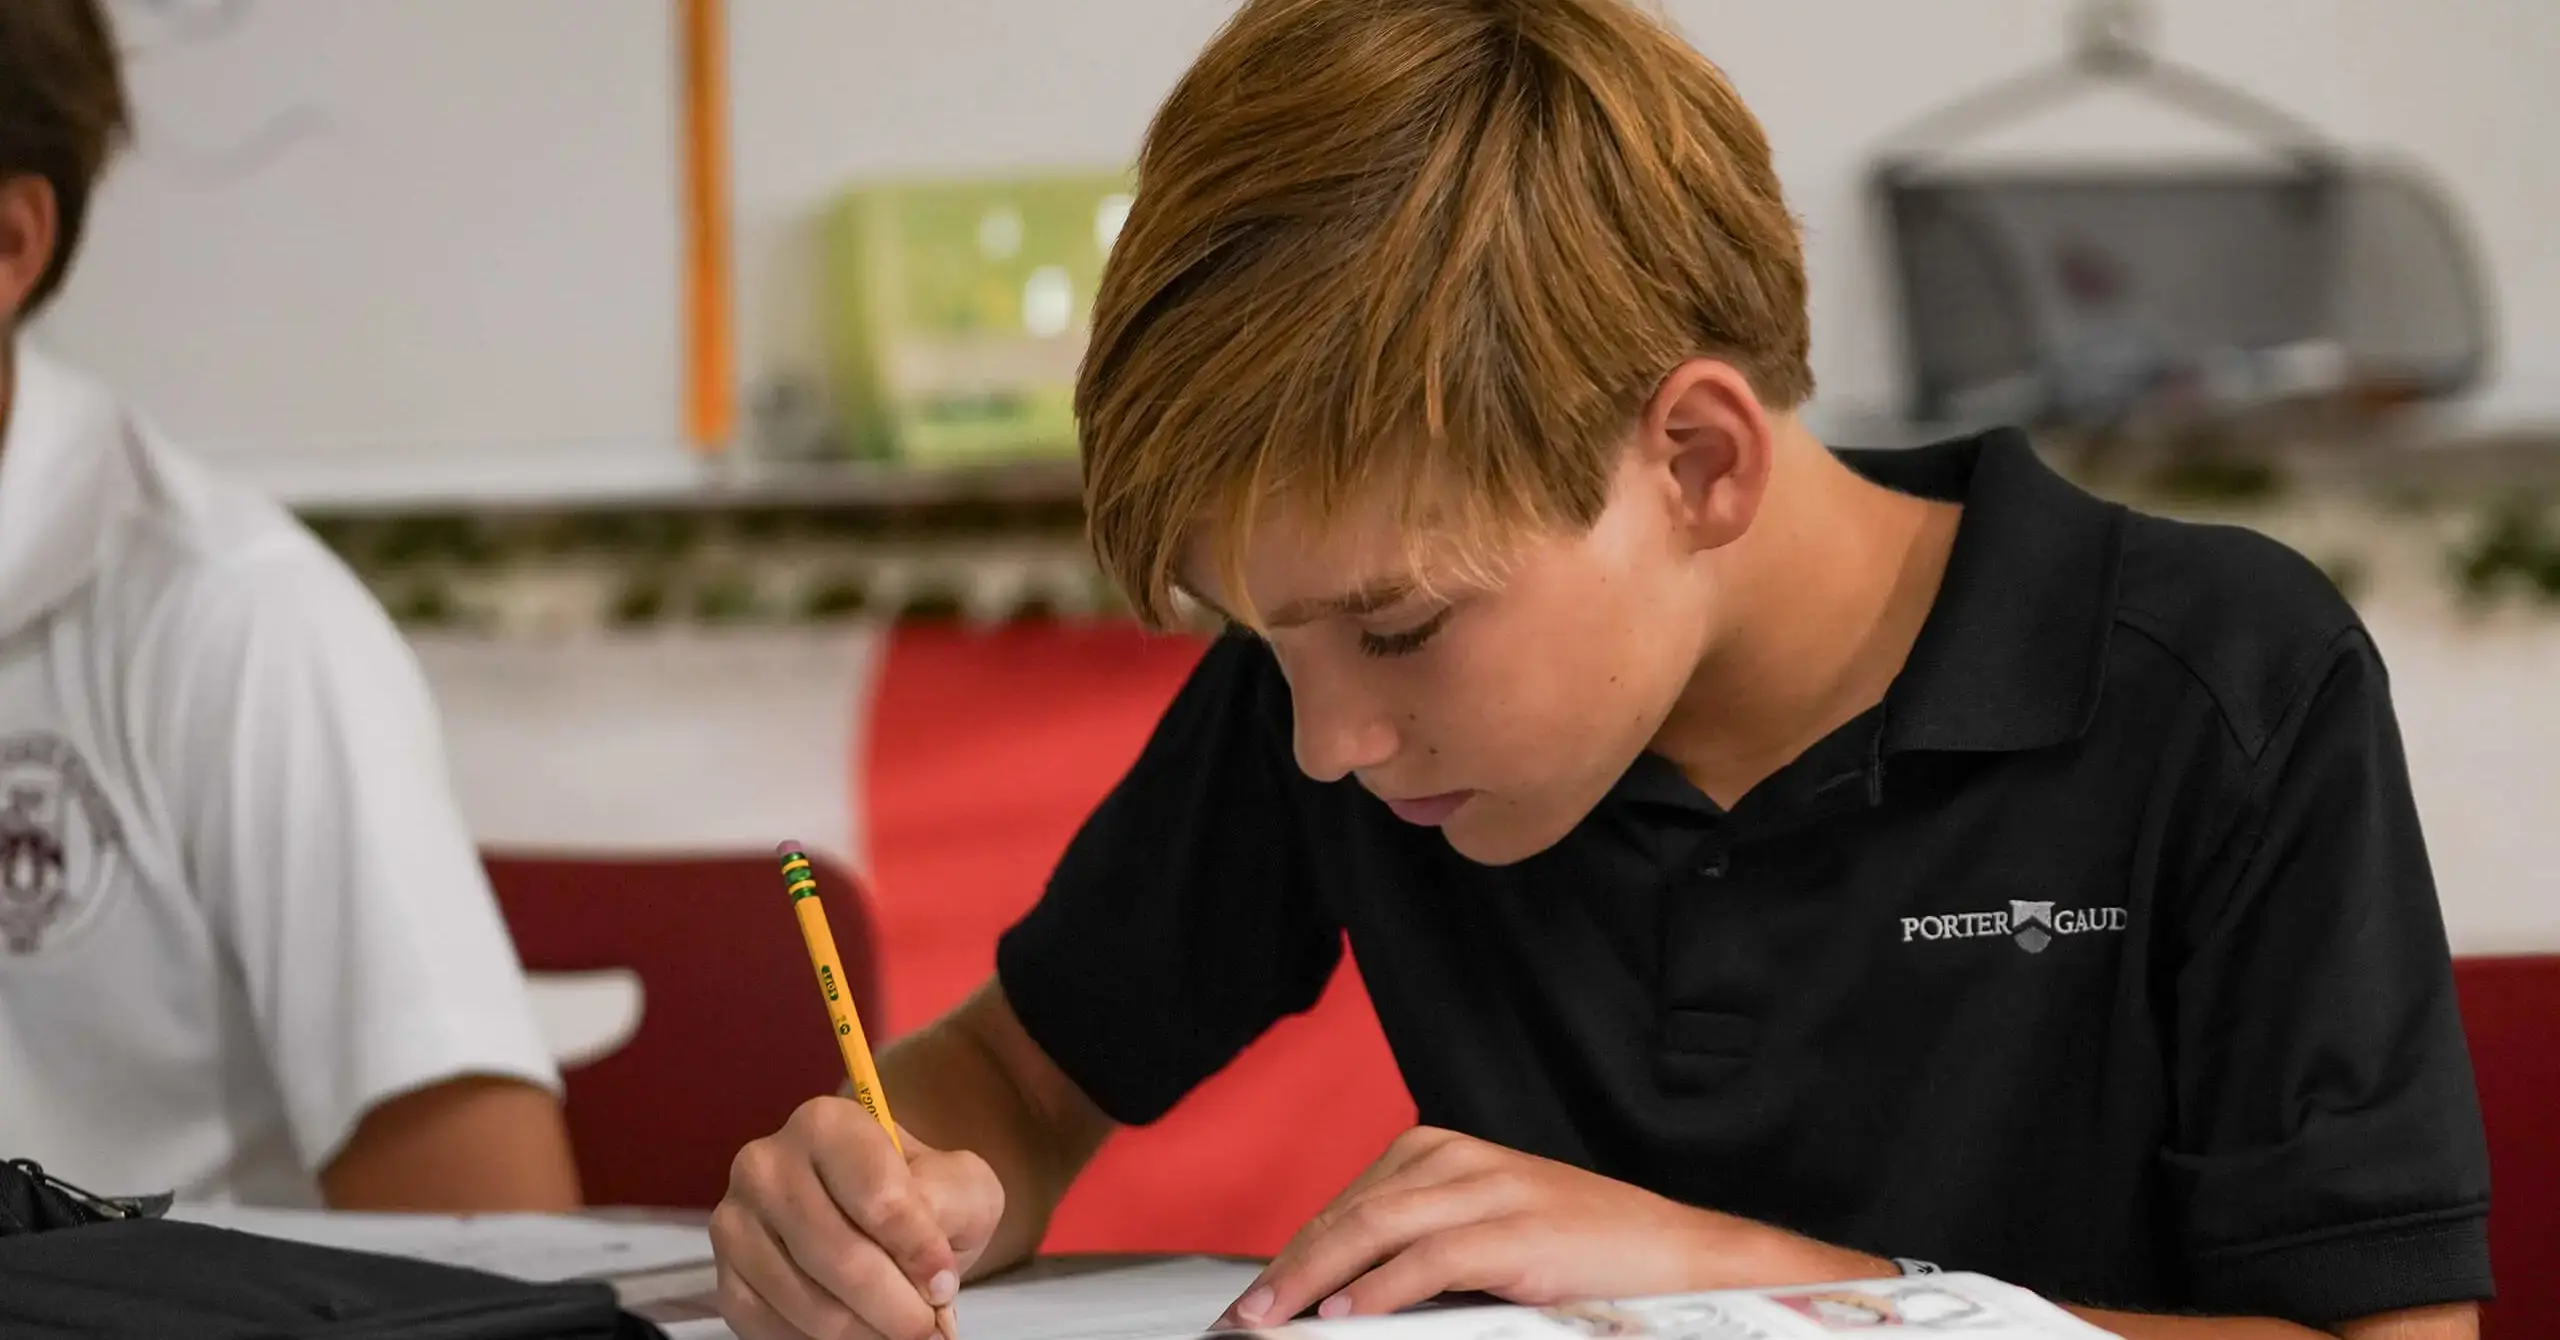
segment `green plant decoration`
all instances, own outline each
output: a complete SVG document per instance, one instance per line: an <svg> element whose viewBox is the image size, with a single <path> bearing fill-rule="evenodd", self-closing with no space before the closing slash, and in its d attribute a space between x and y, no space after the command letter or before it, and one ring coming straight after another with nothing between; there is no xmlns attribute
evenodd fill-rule
<svg viewBox="0 0 2560 1340"><path fill-rule="evenodd" d="M630 578L615 597L609 612L609 621L615 625L628 628L657 623L664 615L670 600L669 585L665 578L654 573Z"/></svg>
<svg viewBox="0 0 2560 1340"><path fill-rule="evenodd" d="M2560 540L2550 533L2544 502L2536 497L2511 499L2491 511L2470 542L2456 547L2452 557L2457 586L2466 600L2474 603L2490 598L2511 581L2521 578L2547 596L2560 597L2560 579L2545 581L2544 573L2560 567Z"/></svg>
<svg viewBox="0 0 2560 1340"><path fill-rule="evenodd" d="M752 574L735 569L710 575L692 593L692 613L694 618L707 624L735 624L752 620L759 615L761 603Z"/></svg>
<svg viewBox="0 0 2560 1340"><path fill-rule="evenodd" d="M814 581L804 593L801 605L801 618L808 622L832 622L858 617L870 608L869 586L857 576L839 575Z"/></svg>

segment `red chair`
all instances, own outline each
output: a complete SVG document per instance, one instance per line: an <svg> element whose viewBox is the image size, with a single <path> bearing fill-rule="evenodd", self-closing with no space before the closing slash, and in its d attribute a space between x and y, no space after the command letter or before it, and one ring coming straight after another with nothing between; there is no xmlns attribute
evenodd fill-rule
<svg viewBox="0 0 2560 1340"><path fill-rule="evenodd" d="M2560 1119L2560 1015L2560 955L2457 959L2456 979L2490 1146L2492 1173L2491 1249L2500 1295L2484 1314L2484 1340L2535 1340L2560 1334Z"/></svg>
<svg viewBox="0 0 2560 1340"><path fill-rule="evenodd" d="M528 972L629 969L641 980L641 1019L627 1045L565 1072L567 1121L586 1198L593 1205L707 1209L721 1198L733 1156L742 1145L777 1128L803 1100L839 1090L846 1079L800 935L771 855L642 858L483 853L499 905ZM857 1009L876 1019L880 997L874 918L863 889L846 871L822 858L813 858Z"/></svg>

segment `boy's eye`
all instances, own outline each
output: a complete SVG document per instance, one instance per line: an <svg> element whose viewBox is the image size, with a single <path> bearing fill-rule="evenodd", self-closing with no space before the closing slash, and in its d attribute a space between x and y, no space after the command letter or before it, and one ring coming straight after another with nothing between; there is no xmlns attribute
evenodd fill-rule
<svg viewBox="0 0 2560 1340"><path fill-rule="evenodd" d="M1362 630L1358 636L1360 650L1366 655L1383 658L1407 655L1418 651L1445 626L1455 611L1455 605L1442 608L1418 624L1400 631L1385 633Z"/></svg>

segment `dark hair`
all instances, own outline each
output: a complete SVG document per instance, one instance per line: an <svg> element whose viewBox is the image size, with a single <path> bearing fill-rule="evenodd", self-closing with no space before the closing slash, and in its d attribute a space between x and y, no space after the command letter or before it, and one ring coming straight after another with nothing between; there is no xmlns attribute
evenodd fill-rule
<svg viewBox="0 0 2560 1340"><path fill-rule="evenodd" d="M114 153L129 133L129 109L111 24L99 0L0 0L0 178L34 173L49 181L57 203L57 244L49 264L22 304L21 317L39 310L57 290L76 255L92 191Z"/></svg>

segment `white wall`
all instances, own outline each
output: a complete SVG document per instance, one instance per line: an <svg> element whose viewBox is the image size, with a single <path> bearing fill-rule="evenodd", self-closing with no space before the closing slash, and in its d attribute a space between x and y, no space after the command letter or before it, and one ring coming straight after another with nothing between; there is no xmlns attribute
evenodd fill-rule
<svg viewBox="0 0 2560 1340"><path fill-rule="evenodd" d="M805 367L814 355L801 220L846 177L870 173L1121 162L1133 149L1154 106L1232 5L1224 0L936 0L740 0L736 12L744 345L751 368ZM2285 107L2349 146L2414 160L2437 174L2467 211L2499 293L2504 360L2480 408L2490 420L2560 420L2560 249L2547 243L2560 211L2560 156L2541 137L2560 112L2549 71L2560 67L2560 5L2546 0L2157 0L2160 51ZM1807 224L1822 410L1840 418L1889 404L1898 395L1885 278L1858 192L1877 141L1948 100L2066 53L2074 4L2059 0L1669 0L1682 31L1725 68L1770 128L1790 195ZM2221 135L2128 95L2104 92L1982 145L1985 154L2094 148L2118 154L2223 150Z"/></svg>
<svg viewBox="0 0 2560 1340"><path fill-rule="evenodd" d="M2560 952L2560 622L2544 617L2473 626L2435 600L2367 601L2362 612L2383 655L2440 898L2455 950L2464 953Z"/></svg>
<svg viewBox="0 0 2560 1340"><path fill-rule="evenodd" d="M251 0L232 6L110 0L126 46L137 121L134 146L98 199L81 265L38 335L113 380L188 440L216 453L423 453L454 449L571 450L599 441L668 447L679 441L676 64L667 4L569 0Z"/></svg>
<svg viewBox="0 0 2560 1340"><path fill-rule="evenodd" d="M762 851L785 839L857 863L865 856L864 809L852 781L866 752L882 636L875 625L840 630L663 633L523 641L421 631L411 637L440 708L454 785L474 834L483 844L511 848L636 852Z"/></svg>
<svg viewBox="0 0 2560 1340"><path fill-rule="evenodd" d="M144 56L135 65L143 144L102 201L93 253L47 335L125 385L188 437L237 455L294 451L673 451L681 386L674 57L669 0L254 0L237 31L177 44L162 6L115 0ZM854 175L1122 164L1158 100L1232 6L1221 0L732 0L731 47L741 356L749 381L816 367L812 214ZM2560 420L2560 250L2543 242L2560 209L2560 157L2541 138L2560 113L2560 5L2547 0L2157 0L2162 51L2291 109L2349 145L2418 161L2439 175L2468 213L2497 289L2504 360L2479 408L2491 421ZM1821 415L1844 422L1889 405L1896 395L1887 293L1858 186L1877 140L1952 97L2064 54L2071 0L1669 0L1682 29L1725 67L1767 122L1810 241ZM2216 145L2214 134L2124 95L2103 95L1987 148L2186 153ZM318 111L317 130L263 169L217 183L187 169L185 148L232 141L298 107Z"/></svg>

